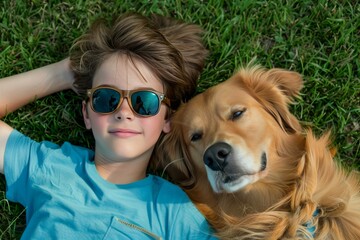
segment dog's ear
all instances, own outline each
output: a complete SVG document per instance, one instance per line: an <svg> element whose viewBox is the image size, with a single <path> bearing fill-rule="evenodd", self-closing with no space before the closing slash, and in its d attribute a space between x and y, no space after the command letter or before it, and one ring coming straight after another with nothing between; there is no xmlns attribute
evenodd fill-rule
<svg viewBox="0 0 360 240"><path fill-rule="evenodd" d="M302 77L299 73L292 71L285 70L283 69L275 68L267 71L267 80L271 82L279 89L280 89L283 95L286 96L288 101L292 101L294 97L296 97L299 95L300 91L303 87L303 81Z"/></svg>
<svg viewBox="0 0 360 240"><path fill-rule="evenodd" d="M294 98L298 96L303 86L303 81L301 76L299 73L277 68L266 70L258 66L252 67L240 70L239 75L241 80L246 87L250 89L250 93L254 93L251 95L260 102L264 107L275 119L283 130L289 133L301 131L301 127L297 119L289 112L288 106L293 100Z"/></svg>
<svg viewBox="0 0 360 240"><path fill-rule="evenodd" d="M194 186L195 182L195 177L193 168L189 160L189 154L186 145L185 145L181 131L181 126L175 123L177 122L172 122L171 131L168 133L161 136L158 142L155 147L151 162L153 167L156 169L161 169L163 174L166 174L165 178L167 177L174 182L184 188L190 189Z"/></svg>

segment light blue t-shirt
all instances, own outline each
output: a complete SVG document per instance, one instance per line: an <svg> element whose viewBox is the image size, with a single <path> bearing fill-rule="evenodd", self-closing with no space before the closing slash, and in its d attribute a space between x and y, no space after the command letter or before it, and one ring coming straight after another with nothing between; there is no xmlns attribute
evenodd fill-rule
<svg viewBox="0 0 360 240"><path fill-rule="evenodd" d="M93 151L66 143L60 146L50 142L36 142L14 130L11 134L6 145L4 169L7 187L6 197L12 201L21 203L26 209L27 226L21 239L74 239L78 240L87 239L167 239L215 239L207 222L191 202L185 193L177 186L157 176L149 175L146 178L130 184L118 185L108 182L99 175L92 160L94 155Z"/></svg>

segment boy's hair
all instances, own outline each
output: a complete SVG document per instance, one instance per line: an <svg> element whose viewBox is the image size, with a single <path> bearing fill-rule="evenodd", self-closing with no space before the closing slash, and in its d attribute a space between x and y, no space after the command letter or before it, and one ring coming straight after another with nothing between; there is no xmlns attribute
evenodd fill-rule
<svg viewBox="0 0 360 240"><path fill-rule="evenodd" d="M174 19L156 15L150 17L146 17L135 13L129 13L119 17L108 27L105 20L101 20L94 22L89 31L77 39L70 51L70 65L75 74L75 81L74 86L81 95L86 96L86 90L92 88L92 83L95 72L104 61L111 55L115 53L122 53L127 55L130 59L134 58L141 61L149 67L156 75L163 84L166 96L171 100L171 108L175 111L181 102L185 102L195 94L198 79L203 68L207 53L201 38L202 31L199 26L192 24L188 24Z"/></svg>

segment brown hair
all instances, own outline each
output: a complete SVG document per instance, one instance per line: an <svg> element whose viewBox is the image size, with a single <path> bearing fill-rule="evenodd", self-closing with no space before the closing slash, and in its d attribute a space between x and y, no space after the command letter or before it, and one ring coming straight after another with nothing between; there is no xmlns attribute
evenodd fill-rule
<svg viewBox="0 0 360 240"><path fill-rule="evenodd" d="M146 17L135 13L129 13L120 16L108 27L105 20L99 20L93 23L89 31L77 39L70 51L70 65L75 74L75 81L74 86L80 94L85 96L86 90L92 87L92 82L95 72L102 63L109 56L114 53L123 53L127 55L131 58L136 58L146 64L156 75L164 85L164 90L167 97L170 98L172 109L176 109L180 103L185 101L193 96L196 90L197 81L204 66L205 59L207 55L207 50L203 45L201 37L202 31L199 26L192 24L188 24L174 19L156 15L150 17Z"/></svg>

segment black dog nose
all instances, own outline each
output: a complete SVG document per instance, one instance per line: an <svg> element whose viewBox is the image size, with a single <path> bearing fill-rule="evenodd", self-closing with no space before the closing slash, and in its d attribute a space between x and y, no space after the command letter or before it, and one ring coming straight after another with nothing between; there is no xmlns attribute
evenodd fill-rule
<svg viewBox="0 0 360 240"><path fill-rule="evenodd" d="M204 154L203 160L206 165L213 170L218 171L223 170L224 168L227 164L227 158L231 153L231 146L228 144L224 142L220 142L214 144L207 149Z"/></svg>

